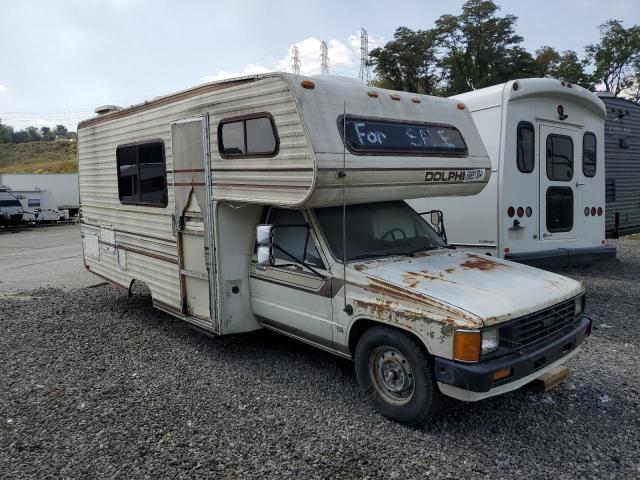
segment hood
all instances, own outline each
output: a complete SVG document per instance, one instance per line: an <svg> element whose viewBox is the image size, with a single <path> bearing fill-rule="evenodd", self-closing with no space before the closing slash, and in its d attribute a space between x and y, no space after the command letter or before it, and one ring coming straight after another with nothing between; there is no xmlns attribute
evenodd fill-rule
<svg viewBox="0 0 640 480"><path fill-rule="evenodd" d="M388 291L395 289L400 293L410 294L412 298L441 302L479 317L486 326L496 324L540 310L580 294L584 289L580 283L560 275L524 265L492 257L451 250L439 250L417 254L413 257L396 257L354 264L353 268L377 284L384 284Z"/></svg>

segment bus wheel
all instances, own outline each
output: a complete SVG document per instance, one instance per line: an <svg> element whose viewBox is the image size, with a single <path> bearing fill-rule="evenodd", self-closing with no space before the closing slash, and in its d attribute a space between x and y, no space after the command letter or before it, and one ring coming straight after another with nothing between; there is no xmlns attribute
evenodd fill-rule
<svg viewBox="0 0 640 480"><path fill-rule="evenodd" d="M438 411L441 401L441 396L434 377L430 356L418 341L403 331L387 326L376 326L365 332L356 346L355 359L355 368L358 381L367 394L367 399L382 415L407 425L420 425L430 420Z"/></svg>

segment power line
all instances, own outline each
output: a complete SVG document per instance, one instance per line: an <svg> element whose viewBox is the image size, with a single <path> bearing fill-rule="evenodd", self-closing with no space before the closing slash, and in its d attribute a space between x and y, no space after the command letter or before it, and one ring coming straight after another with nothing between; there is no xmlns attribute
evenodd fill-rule
<svg viewBox="0 0 640 480"><path fill-rule="evenodd" d="M325 75L329 74L329 63L328 50L327 45L325 41L321 41L321 52L320 56L321 62L321 75Z"/></svg>
<svg viewBox="0 0 640 480"><path fill-rule="evenodd" d="M360 52L361 56L360 60L360 64L359 79L368 85L370 82L370 76L369 53L369 44L368 35L367 31L363 28L361 28L361 33L360 37L361 41Z"/></svg>
<svg viewBox="0 0 640 480"><path fill-rule="evenodd" d="M292 65L292 70L295 75L300 75L300 67L301 65L299 51L298 47L295 45L293 45L292 50L292 55L291 59Z"/></svg>

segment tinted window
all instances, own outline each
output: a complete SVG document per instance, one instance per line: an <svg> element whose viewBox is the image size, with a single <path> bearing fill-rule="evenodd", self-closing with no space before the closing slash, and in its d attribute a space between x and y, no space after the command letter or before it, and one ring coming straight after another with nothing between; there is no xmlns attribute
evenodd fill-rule
<svg viewBox="0 0 640 480"><path fill-rule="evenodd" d="M219 150L222 156L272 156L276 154L278 150L278 143L277 136L272 118L267 114L263 114L240 119L226 120L221 121L219 126L218 135Z"/></svg>
<svg viewBox="0 0 640 480"><path fill-rule="evenodd" d="M546 145L546 165L547 175L550 180L559 181L570 181L573 177L573 167L574 163L573 152L573 142L569 136L552 134L547 136Z"/></svg>
<svg viewBox="0 0 640 480"><path fill-rule="evenodd" d="M265 117L260 118L250 119L246 121L247 153L270 153L275 151L276 143L270 119Z"/></svg>
<svg viewBox="0 0 640 480"><path fill-rule="evenodd" d="M117 160L119 198L122 203L166 206L167 200L166 178L164 152L163 144L159 142L119 147L116 152Z"/></svg>
<svg viewBox="0 0 640 480"><path fill-rule="evenodd" d="M588 132L584 134L583 141L583 151L582 164L583 172L586 177L594 177L596 173L597 144L595 134Z"/></svg>
<svg viewBox="0 0 640 480"><path fill-rule="evenodd" d="M407 155L444 154L464 155L468 150L461 134L455 127L447 125L439 125L388 120L349 116L346 117L345 126L341 115L338 121L340 130L346 127L346 145L353 153L371 153L396 155L401 154Z"/></svg>
<svg viewBox="0 0 640 480"><path fill-rule="evenodd" d="M0 207L18 207L22 206L18 199L16 199L13 195L5 193L0 192Z"/></svg>
<svg viewBox="0 0 640 480"><path fill-rule="evenodd" d="M40 207L41 205L40 199L28 199L27 201L28 207Z"/></svg>
<svg viewBox="0 0 640 480"><path fill-rule="evenodd" d="M533 125L528 122L519 122L517 129L517 166L519 171L523 173L529 173L533 172L535 165L535 133Z"/></svg>
<svg viewBox="0 0 640 480"><path fill-rule="evenodd" d="M561 232L570 231L573 226L573 193L571 187L551 187L547 189L546 198L546 216L547 230L550 232Z"/></svg>
<svg viewBox="0 0 640 480"><path fill-rule="evenodd" d="M297 210L280 209L274 208L270 213L268 223L277 227L274 230L274 244L282 249L274 248L274 257L285 261L296 262L303 259L307 264L314 266L322 267L323 265L308 228L292 226L293 225L306 225L307 223L301 211ZM284 225L278 229L277 225Z"/></svg>
<svg viewBox="0 0 640 480"><path fill-rule="evenodd" d="M227 155L241 154L245 154L244 129L244 122L241 121L237 122L231 122L222 125L221 132L222 152Z"/></svg>

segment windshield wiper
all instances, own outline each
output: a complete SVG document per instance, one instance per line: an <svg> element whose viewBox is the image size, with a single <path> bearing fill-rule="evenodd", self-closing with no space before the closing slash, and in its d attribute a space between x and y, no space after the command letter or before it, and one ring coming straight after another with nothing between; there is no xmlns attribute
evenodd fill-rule
<svg viewBox="0 0 640 480"><path fill-rule="evenodd" d="M347 261L362 260L367 259L371 259L383 257L393 255L392 253L366 253L368 254L363 254L348 258Z"/></svg>
<svg viewBox="0 0 640 480"><path fill-rule="evenodd" d="M436 250L439 248L443 248L441 247L435 246L433 247L426 247L404 252L393 253L390 255L407 256L414 256L415 254L416 253L424 251L429 251Z"/></svg>

